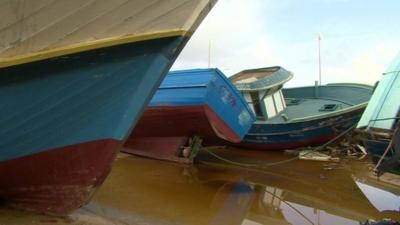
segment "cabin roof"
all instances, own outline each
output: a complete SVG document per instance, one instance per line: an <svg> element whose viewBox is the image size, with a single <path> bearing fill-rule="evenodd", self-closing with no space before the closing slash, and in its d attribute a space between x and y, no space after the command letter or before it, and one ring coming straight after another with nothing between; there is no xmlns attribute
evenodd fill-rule
<svg viewBox="0 0 400 225"><path fill-rule="evenodd" d="M278 66L270 67L244 70L230 77L230 79L240 91L245 91L264 90L272 88L283 84L290 80L293 76L293 74L282 67Z"/></svg>

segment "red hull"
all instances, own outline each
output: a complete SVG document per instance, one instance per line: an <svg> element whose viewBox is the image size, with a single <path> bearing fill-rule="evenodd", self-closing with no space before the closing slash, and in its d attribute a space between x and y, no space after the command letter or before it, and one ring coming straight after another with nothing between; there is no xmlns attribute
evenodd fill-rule
<svg viewBox="0 0 400 225"><path fill-rule="evenodd" d="M237 143L241 141L241 139L208 105L198 105L194 106L152 107L147 108L132 133L129 139L144 137L156 137L191 136L196 135L206 138L204 139L216 140L221 138L233 143Z"/></svg>
<svg viewBox="0 0 400 225"><path fill-rule="evenodd" d="M206 145L215 145L224 143L223 139L235 143L241 142L241 138L207 105L199 105L195 106L148 107L135 127L132 133L126 142L122 151L154 158L176 161L183 161L179 157L182 139L185 137L191 137L195 135L202 137L206 142L203 143Z"/></svg>
<svg viewBox="0 0 400 225"><path fill-rule="evenodd" d="M60 215L65 215L86 203L90 198L95 189L102 183L110 171L112 162L118 152L120 145L120 141L110 139L102 140L84 143L46 151L33 155L11 160L0 162L0 198L8 205L15 208L47 214Z"/></svg>

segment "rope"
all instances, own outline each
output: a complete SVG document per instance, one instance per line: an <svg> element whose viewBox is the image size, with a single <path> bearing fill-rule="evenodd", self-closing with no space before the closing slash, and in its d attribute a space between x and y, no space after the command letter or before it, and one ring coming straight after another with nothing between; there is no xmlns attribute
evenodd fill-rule
<svg viewBox="0 0 400 225"><path fill-rule="evenodd" d="M206 148L202 148L202 150L203 150L211 155L216 158L224 162L235 165L245 167L255 167L259 165L260 164L251 164L243 163L232 161L228 159L222 157L212 152Z"/></svg>
<svg viewBox="0 0 400 225"><path fill-rule="evenodd" d="M278 196L276 194L266 190L265 188L264 191L270 194L279 199L279 200L287 205L300 215L306 220L310 223L314 225L314 223L309 219L300 211L293 206L289 203L284 200Z"/></svg>
<svg viewBox="0 0 400 225"><path fill-rule="evenodd" d="M274 162L272 163L253 163L253 164L237 162L227 159L218 155L213 152L212 152L206 148L202 148L202 150L203 150L214 157L224 162L234 165L244 167L266 167L278 165L290 162L299 159L298 156L283 160ZM306 155L312 152L320 151L322 150L343 136L351 131L357 125L354 125L349 128L341 133L337 136L324 144L315 148L310 151L305 153L304 155Z"/></svg>
<svg viewBox="0 0 400 225"><path fill-rule="evenodd" d="M373 170L374 171L378 171L378 169L381 164L385 158L387 154L392 147L393 143L393 139L395 138L392 138L389 143L387 147L381 157L376 165ZM397 127L394 132L394 134L396 133L399 128L400 127Z"/></svg>

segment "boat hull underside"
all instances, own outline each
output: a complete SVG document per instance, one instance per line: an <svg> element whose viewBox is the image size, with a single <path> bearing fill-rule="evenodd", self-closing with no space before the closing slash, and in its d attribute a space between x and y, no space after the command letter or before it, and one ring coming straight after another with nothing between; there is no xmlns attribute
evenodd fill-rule
<svg viewBox="0 0 400 225"><path fill-rule="evenodd" d="M242 138L236 133L230 127L212 108L207 105L195 105L193 106L166 106L150 107L146 109L132 133L126 144L128 146L130 141L142 137L172 137L183 136L190 137L196 135L202 137L206 141L205 144L212 144L222 138L234 142L239 142Z"/></svg>
<svg viewBox="0 0 400 225"><path fill-rule="evenodd" d="M8 206L41 213L48 213L57 215L64 214L83 205L93 193L97 186L101 184L111 169L111 165L114 158L120 145L120 141L110 139L96 141L54 149L32 155L10 160L0 163L0 192L1 200Z"/></svg>
<svg viewBox="0 0 400 225"><path fill-rule="evenodd" d="M327 118L323 118L301 122L295 123L264 124L260 123L253 124L250 132L246 135L244 139L238 146L251 149L266 150L279 150L292 149L310 146L317 146L325 143L356 124L360 118L364 108L360 108L346 113Z"/></svg>
<svg viewBox="0 0 400 225"><path fill-rule="evenodd" d="M0 69L0 125L2 129L0 133L0 198L13 207L50 214L66 215L87 201L91 193L104 179L108 173L113 157L118 151L122 141L126 138L176 57L186 39L178 36L134 43L89 51L27 64Z"/></svg>

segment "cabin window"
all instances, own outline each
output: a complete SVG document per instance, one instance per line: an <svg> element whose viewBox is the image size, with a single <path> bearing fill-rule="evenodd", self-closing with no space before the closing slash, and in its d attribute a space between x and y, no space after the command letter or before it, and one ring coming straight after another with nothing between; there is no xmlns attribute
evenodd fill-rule
<svg viewBox="0 0 400 225"><path fill-rule="evenodd" d="M286 102L284 98L283 94L281 90L279 90L279 92L283 106L284 108L288 107L286 105Z"/></svg>
<svg viewBox="0 0 400 225"><path fill-rule="evenodd" d="M263 117L263 113L262 112L260 103L259 99L258 94L257 92L250 92L251 102L253 103L253 107L254 113L255 113L257 117Z"/></svg>
<svg viewBox="0 0 400 225"><path fill-rule="evenodd" d="M246 92L244 92L241 94L245 97L244 98L253 112L255 113L255 112L252 100L250 94Z"/></svg>
<svg viewBox="0 0 400 225"><path fill-rule="evenodd" d="M273 95L276 107L277 113L279 113L284 110L284 106L282 101L281 96L279 92L280 91L276 92L275 91L274 95Z"/></svg>
<svg viewBox="0 0 400 225"><path fill-rule="evenodd" d="M272 118L272 117L276 116L277 112L276 113L273 97L271 95L267 96L264 100L264 102L265 104L268 117L268 118Z"/></svg>

